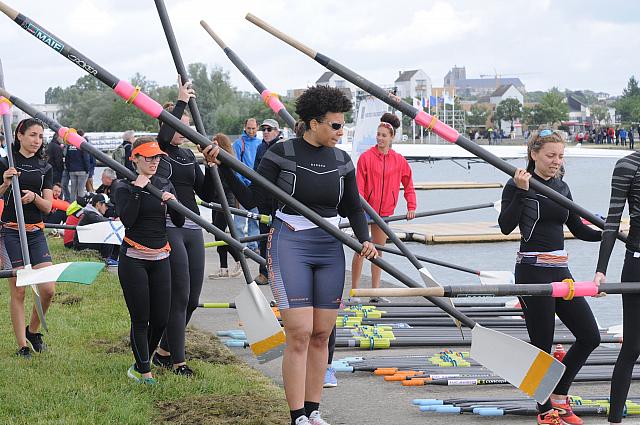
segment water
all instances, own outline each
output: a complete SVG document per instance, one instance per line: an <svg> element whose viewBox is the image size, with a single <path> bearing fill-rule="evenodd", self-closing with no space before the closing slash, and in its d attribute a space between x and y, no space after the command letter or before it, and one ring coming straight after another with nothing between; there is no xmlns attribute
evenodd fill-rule
<svg viewBox="0 0 640 425"><path fill-rule="evenodd" d="M427 245L415 243L408 244L414 253L446 261L479 270L513 270L518 242ZM605 216L608 208L610 189L610 179L616 160L607 158L572 158L567 161L565 181L569 184L575 202L594 212ZM446 160L430 164L411 163L415 182L444 181L506 182L509 178L504 173L485 163L475 163L467 170L467 162L456 163ZM457 190L417 191L418 211L430 210L491 202L500 199L502 189L481 189L477 190ZM564 244L569 254L570 268L575 280L592 280L598 255L599 243L570 240ZM611 326L622 322L621 299L619 295L610 295L603 298L588 300L601 326ZM490 208L478 210L419 219L415 221L424 223L451 222L497 221L498 212ZM473 275L433 265L427 267L441 284L478 284L478 279ZM615 246L608 268L608 281L619 281L624 255L624 246L619 241ZM390 254L385 254L385 258L419 281L419 275L407 260ZM97 168L94 177L94 186L99 187L102 168ZM406 213L406 205L402 198L395 214ZM212 212L201 208L201 215L208 218ZM513 165L524 167L524 160L514 160ZM395 281L391 276L383 273L383 280ZM350 270L351 255L349 251L346 263ZM369 274L368 264L362 272Z"/></svg>
<svg viewBox="0 0 640 425"><path fill-rule="evenodd" d="M504 270L513 271L516 253L520 242L485 243L427 245L415 243L408 244L414 253L481 270ZM596 158L572 158L567 161L565 181L569 184L574 199L577 203L595 213L606 215L609 201L611 175L616 159ZM411 163L415 182L438 181L506 182L509 176L487 164L475 163L467 170L465 162L460 162L464 167L450 161L440 161L433 164ZM422 211L490 202L500 199L502 189L417 191L418 211ZM598 256L599 243L568 240L564 245L569 254L570 269L575 280L592 280ZM609 295L603 298L588 300L601 326L611 326L622 322L621 299L620 295ZM496 221L498 214L494 209L478 210L419 219L415 221L424 223L453 222ZM443 284L479 284L478 279L473 275L433 265L427 265L436 279ZM619 241L615 246L608 268L608 281L619 281L624 255L624 245ZM385 253L385 259L398 266L417 280L419 276L407 260ZM395 214L406 213L406 205L402 198ZM512 164L524 168L524 160L514 160ZM382 274L384 280L395 281L390 275ZM350 256L349 252L347 264L350 269ZM365 273L370 273L367 265Z"/></svg>

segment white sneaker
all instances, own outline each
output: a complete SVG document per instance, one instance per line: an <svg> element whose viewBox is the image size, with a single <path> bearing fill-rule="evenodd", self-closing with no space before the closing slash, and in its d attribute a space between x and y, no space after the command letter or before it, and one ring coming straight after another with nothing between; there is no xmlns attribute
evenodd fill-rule
<svg viewBox="0 0 640 425"><path fill-rule="evenodd" d="M361 298L357 297L350 297L349 299L348 297L348 302L357 304L361 304L362 302Z"/></svg>
<svg viewBox="0 0 640 425"><path fill-rule="evenodd" d="M229 269L228 276L231 277L237 277L243 274L243 272L242 267L240 262L236 262L235 266L230 270Z"/></svg>
<svg viewBox="0 0 640 425"><path fill-rule="evenodd" d="M220 279L227 278L229 277L229 273L228 268L220 268L214 273L208 275L209 280L210 279Z"/></svg>
<svg viewBox="0 0 640 425"><path fill-rule="evenodd" d="M303 415L303 416L297 418L295 422L295 425L310 425L311 423L308 418L308 417Z"/></svg>
<svg viewBox="0 0 640 425"><path fill-rule="evenodd" d="M322 419L322 418L319 411L315 410L309 416L309 423L312 425L330 425L329 423Z"/></svg>

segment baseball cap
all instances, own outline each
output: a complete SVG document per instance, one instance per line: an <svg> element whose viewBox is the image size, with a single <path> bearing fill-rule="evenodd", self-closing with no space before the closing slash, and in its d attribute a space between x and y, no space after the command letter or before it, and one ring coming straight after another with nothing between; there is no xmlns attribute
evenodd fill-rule
<svg viewBox="0 0 640 425"><path fill-rule="evenodd" d="M101 202L105 204L109 204L110 200L108 196L102 193L97 193L92 196L91 201L91 205L95 205L99 202Z"/></svg>
<svg viewBox="0 0 640 425"><path fill-rule="evenodd" d="M265 127L269 127L274 128L279 130L279 126L278 122L274 119L265 119L260 126L260 128Z"/></svg>

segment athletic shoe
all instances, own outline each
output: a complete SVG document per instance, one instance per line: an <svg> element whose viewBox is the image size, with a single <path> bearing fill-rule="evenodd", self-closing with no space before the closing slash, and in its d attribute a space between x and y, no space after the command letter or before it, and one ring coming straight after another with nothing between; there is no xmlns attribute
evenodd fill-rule
<svg viewBox="0 0 640 425"><path fill-rule="evenodd" d="M329 423L322 419L321 415L320 415L319 411L315 410L309 416L309 423L313 425L330 425Z"/></svg>
<svg viewBox="0 0 640 425"><path fill-rule="evenodd" d="M152 364L158 367L171 369L173 365L170 355L166 356L160 355L156 351L152 357Z"/></svg>
<svg viewBox="0 0 640 425"><path fill-rule="evenodd" d="M40 353L47 350L47 345L43 341L43 337L42 333L30 333L28 325L26 328L26 338L31 345L34 351Z"/></svg>
<svg viewBox="0 0 640 425"><path fill-rule="evenodd" d="M173 369L174 374L181 376L190 377L194 375L194 374L193 370L189 368L186 364L182 364L184 365L178 366L179 367Z"/></svg>
<svg viewBox="0 0 640 425"><path fill-rule="evenodd" d="M335 375L335 369L331 367L327 367L325 374L323 387L326 388L332 388L337 387L337 379Z"/></svg>
<svg viewBox="0 0 640 425"><path fill-rule="evenodd" d="M557 411L561 419L566 423L572 425L583 425L583 420L578 417L572 410L571 406L566 399L563 403L554 402L552 399L551 402L553 409Z"/></svg>
<svg viewBox="0 0 640 425"><path fill-rule="evenodd" d="M254 278L254 282L255 281L257 285L268 285L269 283L268 278L262 274L259 274L258 276Z"/></svg>
<svg viewBox="0 0 640 425"><path fill-rule="evenodd" d="M26 346L25 346L21 348L16 352L16 356L24 359L27 360L31 359L32 356L30 347Z"/></svg>
<svg viewBox="0 0 640 425"><path fill-rule="evenodd" d="M537 423L540 425L544 424L559 425L567 425L560 417L557 410L552 410L544 415L540 414L537 417Z"/></svg>
<svg viewBox="0 0 640 425"><path fill-rule="evenodd" d="M309 425L312 423L308 420L310 419L306 416L304 415L299 417L298 417L295 422L295 425Z"/></svg>
<svg viewBox="0 0 640 425"><path fill-rule="evenodd" d="M228 268L220 268L215 272L208 275L209 280L210 279L222 279L227 278L229 277L229 273Z"/></svg>
<svg viewBox="0 0 640 425"><path fill-rule="evenodd" d="M347 300L348 302L356 304L361 304L362 302L361 298L357 297L349 297Z"/></svg>
<svg viewBox="0 0 640 425"><path fill-rule="evenodd" d="M369 300L370 303L390 303L390 300L384 297L371 297Z"/></svg>
<svg viewBox="0 0 640 425"><path fill-rule="evenodd" d="M128 369L127 374L127 376L136 382L141 383L143 379L142 374L135 369L135 364L134 364Z"/></svg>
<svg viewBox="0 0 640 425"><path fill-rule="evenodd" d="M243 274L243 272L242 267L240 262L236 262L236 263L233 268L228 271L229 278L230 277L237 277Z"/></svg>
<svg viewBox="0 0 640 425"><path fill-rule="evenodd" d="M117 262L119 261L111 258L109 258L105 260L107 267L118 267L119 263Z"/></svg>
<svg viewBox="0 0 640 425"><path fill-rule="evenodd" d="M158 384L158 382L155 378L143 377L140 383L144 385L154 386Z"/></svg>

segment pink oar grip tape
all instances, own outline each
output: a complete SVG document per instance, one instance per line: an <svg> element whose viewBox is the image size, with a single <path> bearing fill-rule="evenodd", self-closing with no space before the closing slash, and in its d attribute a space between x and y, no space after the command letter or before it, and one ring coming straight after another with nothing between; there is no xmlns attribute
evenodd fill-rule
<svg viewBox="0 0 640 425"><path fill-rule="evenodd" d="M163 110L162 106L157 102L139 90L132 102L130 100L136 91L136 88L129 83L123 80L119 81L114 90L118 95L126 101L131 103L147 114L154 118L157 118Z"/></svg>
<svg viewBox="0 0 640 425"><path fill-rule="evenodd" d="M276 93L274 93L268 90L264 90L261 94L263 101L276 113L277 113L284 108L284 104L281 102Z"/></svg>
<svg viewBox="0 0 640 425"><path fill-rule="evenodd" d="M66 143L68 143L80 149L81 144L85 142L85 140L82 136L78 135L75 129L70 129L66 127L61 127L58 131L59 137Z"/></svg>
<svg viewBox="0 0 640 425"><path fill-rule="evenodd" d="M598 287L594 282L590 281L583 282L574 282L574 290L573 297L577 297L594 296L598 294ZM570 294L569 283L565 282L552 282L552 297L561 297L563 298Z"/></svg>
<svg viewBox="0 0 640 425"><path fill-rule="evenodd" d="M457 141L459 134L456 130L450 127L443 123L435 117L423 111L419 111L415 118L415 122L424 127L428 129L432 129L432 131L441 137L449 142L454 143Z"/></svg>
<svg viewBox="0 0 640 425"><path fill-rule="evenodd" d="M7 114L10 110L12 106L12 104L8 98L4 97L0 97L0 116Z"/></svg>

